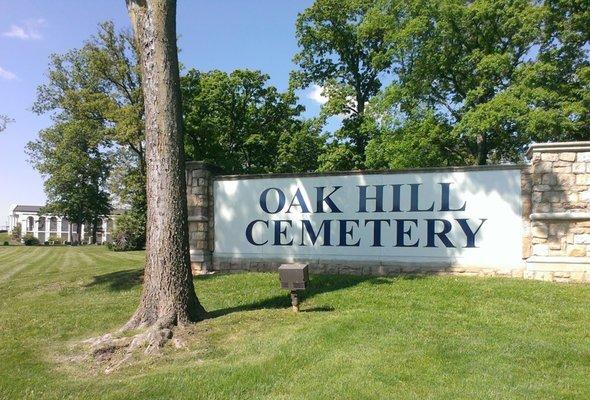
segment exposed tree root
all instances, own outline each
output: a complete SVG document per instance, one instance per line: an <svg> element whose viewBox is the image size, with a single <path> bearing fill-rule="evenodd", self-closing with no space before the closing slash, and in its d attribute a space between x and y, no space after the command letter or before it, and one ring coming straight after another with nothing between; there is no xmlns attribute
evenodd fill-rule
<svg viewBox="0 0 590 400"><path fill-rule="evenodd" d="M136 354L142 353L145 355L158 355L165 344L170 340L176 349L186 347L186 342L179 336L173 338L176 327L176 318L167 317L159 320L155 323L148 326L145 322L141 322L133 319L116 333L110 333L102 336L89 339L82 342L84 345L88 346L91 357L98 363L106 365L104 372L108 374L112 372L128 362ZM125 336L131 331L139 332L129 336Z"/></svg>

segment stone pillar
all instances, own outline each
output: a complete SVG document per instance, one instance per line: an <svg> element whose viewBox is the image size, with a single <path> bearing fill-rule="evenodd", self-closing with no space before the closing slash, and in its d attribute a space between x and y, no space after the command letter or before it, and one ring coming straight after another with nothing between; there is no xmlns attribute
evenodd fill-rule
<svg viewBox="0 0 590 400"><path fill-rule="evenodd" d="M214 221L213 180L215 171L214 167L206 163L198 161L186 162L187 197L189 232L190 256L193 275L206 273L211 270L212 264L212 255L214 248L214 231L213 227Z"/></svg>
<svg viewBox="0 0 590 400"><path fill-rule="evenodd" d="M527 155L532 163L528 172L531 180L529 229L527 238L527 219L525 219L525 239L526 277L554 281L590 281L590 142L573 142L569 143L541 143L531 145Z"/></svg>

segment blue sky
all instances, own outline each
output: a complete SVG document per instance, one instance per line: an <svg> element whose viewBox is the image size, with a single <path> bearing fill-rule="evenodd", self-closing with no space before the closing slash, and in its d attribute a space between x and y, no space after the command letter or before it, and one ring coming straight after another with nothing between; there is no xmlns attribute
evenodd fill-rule
<svg viewBox="0 0 590 400"><path fill-rule="evenodd" d="M44 83L49 55L78 47L95 32L99 22L112 19L117 27L130 27L124 0L78 1L55 0L51 1L13 0L0 0L0 113L16 119L0 136L0 226L4 225L10 203L44 205L43 180L28 162L24 149L27 142L36 138L38 131L50 125L49 116L39 116L29 111L35 99L37 85ZM178 0L177 21L181 62L187 67L193 67L203 70L218 69L230 72L238 68L259 69L271 76L271 83L283 90L287 88L289 72L294 68L291 59L298 49L294 34L294 25L297 14L310 5L313 0ZM301 101L306 107L308 116L316 114L319 109L319 94L316 87L300 94Z"/></svg>

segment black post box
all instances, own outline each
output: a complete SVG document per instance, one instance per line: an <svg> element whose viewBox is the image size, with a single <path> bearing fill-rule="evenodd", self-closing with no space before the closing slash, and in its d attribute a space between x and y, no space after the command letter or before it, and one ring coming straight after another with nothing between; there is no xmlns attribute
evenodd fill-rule
<svg viewBox="0 0 590 400"><path fill-rule="evenodd" d="M308 274L308 264L294 263L292 264L283 264L278 268L279 273L279 277L281 282L281 288L286 289L291 291L304 290L307 288L308 283L309 279Z"/></svg>
<svg viewBox="0 0 590 400"><path fill-rule="evenodd" d="M279 268L279 276L281 284L281 288L286 289L290 291L292 306L293 311L298 312L299 310L299 300L297 291L304 290L306 289L309 281L308 272L308 264L294 263L292 264L282 264Z"/></svg>

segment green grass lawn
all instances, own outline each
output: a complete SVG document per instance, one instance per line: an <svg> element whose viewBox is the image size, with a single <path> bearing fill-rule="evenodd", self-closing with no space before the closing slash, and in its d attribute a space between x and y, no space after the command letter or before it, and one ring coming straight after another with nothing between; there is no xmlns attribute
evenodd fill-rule
<svg viewBox="0 0 590 400"><path fill-rule="evenodd" d="M277 274L257 273L206 276L194 279L200 299L211 313L211 319L192 326L188 349L177 350L168 345L161 356L133 359L131 363L106 376L95 363L76 359L79 341L119 328L133 312L138 302L143 252L113 253L102 247L19 247L0 247L0 399L32 398L117 399L189 398L194 399L501 399L590 399L590 286L557 284L510 279L430 276L415 278L377 278L314 276L299 315L290 311L288 294L278 288Z"/></svg>
<svg viewBox="0 0 590 400"><path fill-rule="evenodd" d="M10 242L11 241L11 237L10 233L2 232L0 232L0 247L6 241Z"/></svg>

